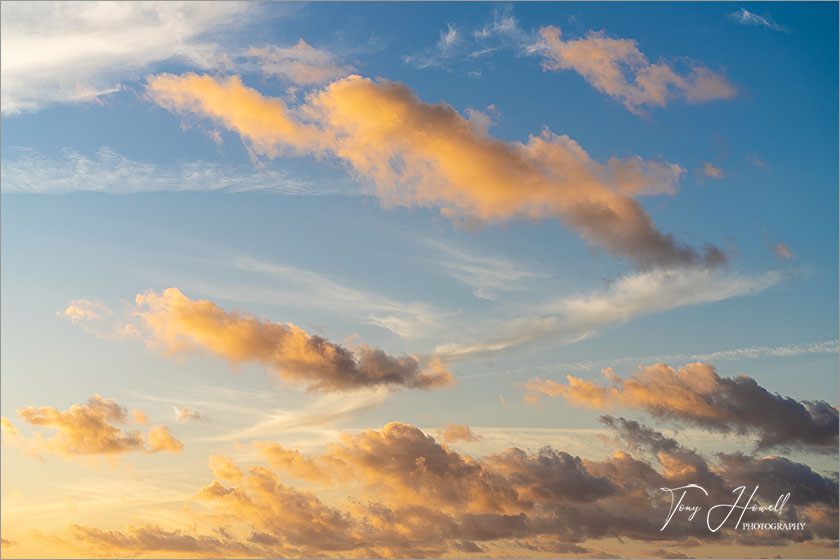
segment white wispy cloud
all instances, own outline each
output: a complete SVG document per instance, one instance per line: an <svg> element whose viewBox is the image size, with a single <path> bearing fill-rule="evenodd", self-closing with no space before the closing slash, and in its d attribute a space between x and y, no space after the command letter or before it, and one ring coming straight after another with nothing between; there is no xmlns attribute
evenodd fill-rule
<svg viewBox="0 0 840 560"><path fill-rule="evenodd" d="M278 77L295 84L307 86L324 84L350 74L353 70L352 66L342 64L333 53L323 49L319 49L312 46L301 39L295 45L288 47L281 47L274 45L270 45L262 47L250 47L243 55L244 59L251 60L264 75Z"/></svg>
<svg viewBox="0 0 840 560"><path fill-rule="evenodd" d="M566 344L573 343L594 335L601 329L612 325L626 323L639 317L687 306L714 302L761 292L782 281L782 274L774 270L751 277L719 269L694 266L674 269L657 269L627 275L614 281L605 289L555 299L537 306L539 313L517 319L505 325L501 333L473 343L451 343L438 346L434 353L445 361L467 359L509 349L552 336L557 343Z"/></svg>
<svg viewBox="0 0 840 560"><path fill-rule="evenodd" d="M285 433L296 433L312 431L318 432L331 429L350 419L358 416L377 407L387 399L390 393L389 389L381 387L366 389L348 393L323 395L304 407L293 409L276 409L266 414L256 423L228 434L216 437L220 440L226 440L260 438L276 438Z"/></svg>
<svg viewBox="0 0 840 560"><path fill-rule="evenodd" d="M89 100L103 94L118 91L125 80L137 78L152 63L179 58L203 68L212 68L223 51L221 45L206 35L224 23L229 32L231 26L247 22L258 6L247 2L2 2L0 31L0 62L2 113L6 115L37 110L48 104Z"/></svg>
<svg viewBox="0 0 840 560"><path fill-rule="evenodd" d="M272 279L270 301L283 305L332 310L354 317L365 323L382 327L402 337L419 337L437 329L440 321L454 314L426 303L400 301L371 292L356 289L326 275L300 268L269 263L250 257L239 257L231 261L231 265L240 270L266 275Z"/></svg>
<svg viewBox="0 0 840 560"><path fill-rule="evenodd" d="M120 194L144 192L187 191L207 191L220 190L236 192L240 191L263 190L292 195L310 195L335 194L342 191L333 182L318 182L299 179L291 176L283 170L203 161L185 162L159 165L130 159L107 147L102 147L95 154L86 155L72 149L64 149L56 156L47 155L30 148L12 148L9 156L2 160L2 191L8 193L17 192L51 194L86 191Z"/></svg>
<svg viewBox="0 0 840 560"><path fill-rule="evenodd" d="M511 50L517 55L530 54L533 50L537 36L522 29L510 6L495 8L491 19L472 29L461 28L451 23L439 31L438 40L431 46L419 52L402 56L403 62L420 69L429 68L448 68L456 64L466 64L471 69L466 73L474 77L480 76L481 72L476 66L486 56L505 49Z"/></svg>
<svg viewBox="0 0 840 560"><path fill-rule="evenodd" d="M835 339L815 342L770 346L751 346L700 353L680 353L654 354L613 358L607 358L596 360L559 363L530 369L531 371L554 372L600 370L608 364L618 365L627 364L632 365L658 363L720 362L727 361L778 358L793 358L806 355L835 354L840 350L840 342ZM512 375L529 373L524 370L516 369L498 375Z"/></svg>
<svg viewBox="0 0 840 560"><path fill-rule="evenodd" d="M435 262L445 268L455 278L474 289L473 292L476 297L489 300L496 300L496 292L503 291L514 291L523 289L522 282L529 279L544 277L544 275L526 270L512 262L503 259L473 255L453 248L440 242L429 240L426 244L440 252L445 257Z"/></svg>
<svg viewBox="0 0 840 560"><path fill-rule="evenodd" d="M758 26L787 33L790 33L790 30L772 20L769 16L765 17L759 15L751 12L741 7L740 9L727 15L735 21L743 25Z"/></svg>

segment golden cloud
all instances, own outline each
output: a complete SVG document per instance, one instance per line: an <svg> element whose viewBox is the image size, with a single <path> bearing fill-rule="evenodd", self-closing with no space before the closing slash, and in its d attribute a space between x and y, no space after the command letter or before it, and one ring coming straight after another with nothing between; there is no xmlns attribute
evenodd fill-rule
<svg viewBox="0 0 840 560"><path fill-rule="evenodd" d="M541 396L563 397L570 403L596 409L608 409L614 407L625 407L641 409L658 418L673 420L720 432L755 433L759 436L759 448L786 446L836 449L838 442L838 409L824 401L800 401L769 392L750 377L740 375L734 378L720 377L712 365L698 362L675 369L665 364L657 364L644 368L622 382L610 369L605 371L611 385L601 385L567 375L567 384L536 378L524 384L527 391L525 401L535 405Z"/></svg>
<svg viewBox="0 0 840 560"><path fill-rule="evenodd" d="M15 445L34 455L48 453L63 457L90 455L112 456L133 452L153 452L164 451L180 453L183 447L182 443L173 437L165 426L156 426L151 428L148 435L150 444L147 449L143 435L139 431L121 429L114 424L127 424L127 410L112 399L105 399L96 393L86 404L75 404L66 411L60 411L55 408L44 406L40 407L28 406L17 410L18 417L31 426L55 431L55 435L46 439L41 431L26 439L6 417L2 419L4 444Z"/></svg>
<svg viewBox="0 0 840 560"><path fill-rule="evenodd" d="M615 39L607 37L603 31L589 31L584 38L563 41L561 29L554 26L547 26L540 29L540 34L544 43L544 68L548 70L574 70L595 88L620 101L632 112L639 113L642 106L665 106L673 97L681 97L690 102L700 102L734 97L736 91L726 78L702 66L694 64L687 75L681 75L665 62L650 63L645 55L639 50L635 41L630 39Z"/></svg>
<svg viewBox="0 0 840 560"><path fill-rule="evenodd" d="M691 524L684 513L674 518L666 532L659 531L669 502L660 489L690 483L704 485L714 503L729 503L732 489L754 475L773 484L767 492L779 492L786 483L798 498L787 505L787 518L807 520L806 530L794 538L800 541L837 538L837 482L799 463L776 457L723 456L717 464L640 423L606 416L604 421L637 457L621 449L602 461L583 459L549 448L531 454L516 448L485 457L472 457L454 452L411 425L395 423L357 434L345 434L322 454L309 456L286 450L274 442L257 444L272 469L260 465L240 466L230 457L212 456L208 463L216 478L194 497L211 513L194 513L189 530L148 525L131 526L120 532L72 525L62 536L66 544L97 555L181 555L281 557L443 557L466 553L491 556L541 557L547 553L580 555L601 552L590 547L615 540L655 542L666 550L697 537L732 546L750 545L752 536L728 526L711 535L701 520ZM282 473L315 481L333 498L328 502L315 493L283 484ZM365 494L352 493L343 504L336 496L361 486ZM790 540L779 539L778 545L792 544ZM652 454L652 462L641 457Z"/></svg>
<svg viewBox="0 0 840 560"><path fill-rule="evenodd" d="M147 94L158 104L174 113L210 118L240 134L252 152L274 158L284 153L331 156L349 165L358 175L373 182L384 205L415 205L440 208L444 216L476 222L495 222L512 218L540 219L557 218L587 241L619 257L627 257L641 266L723 262L724 256L718 249L707 245L701 252L678 243L671 235L660 232L634 196L673 192L684 170L675 164L645 161L638 157L622 159L612 158L605 164L594 161L573 139L544 130L524 143L494 140L445 103L425 104L405 85L384 80L373 81L353 74L308 95L306 103L293 108L244 85L239 77L217 78L188 73L180 76L165 74L148 77Z"/></svg>
<svg viewBox="0 0 840 560"><path fill-rule="evenodd" d="M429 358L423 367L419 358L412 356L394 356L363 344L351 350L305 331L292 323L275 323L241 311L227 312L208 300L191 300L174 287L159 294L152 291L137 295L138 314L149 333L149 344L171 355L200 350L228 359L232 363L256 362L269 367L288 383L305 386L309 391L339 391L379 385L426 389L444 387L454 383L452 376L438 359Z"/></svg>

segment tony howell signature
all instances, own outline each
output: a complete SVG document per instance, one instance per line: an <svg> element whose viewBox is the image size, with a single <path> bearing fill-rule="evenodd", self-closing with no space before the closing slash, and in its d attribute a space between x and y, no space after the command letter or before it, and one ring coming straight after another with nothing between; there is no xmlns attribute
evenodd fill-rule
<svg viewBox="0 0 840 560"><path fill-rule="evenodd" d="M739 486L732 491L738 495L733 502L717 504L709 507L706 516L706 525L711 532L718 532L736 511L741 511L734 525L737 530L739 526L745 530L769 529L776 530L804 530L804 523L742 523L743 517L747 511L762 513L774 513L780 516L783 509L790 497L790 493L780 495L773 506L763 506L753 502L760 486L756 485L752 492L742 505L741 501L746 491L746 486ZM687 520L692 521L703 506L685 504L684 499L689 491L700 491L708 497L709 493L701 486L694 483L675 488L661 488L662 491L670 493L671 503L667 517L660 531L664 531L677 512L688 512ZM712 522L713 515L722 515L722 520L713 527Z"/></svg>

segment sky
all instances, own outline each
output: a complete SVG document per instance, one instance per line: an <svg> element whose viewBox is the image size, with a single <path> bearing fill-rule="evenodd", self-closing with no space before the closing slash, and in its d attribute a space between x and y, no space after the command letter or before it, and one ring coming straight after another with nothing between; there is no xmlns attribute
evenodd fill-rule
<svg viewBox="0 0 840 560"><path fill-rule="evenodd" d="M594 557L836 557L838 548L838 3L506 3L3 2L0 52L2 289L0 360L2 557ZM781 511L745 511L742 521L771 526L744 528L711 507L732 503L739 487L764 507L791 493ZM683 501L702 508L695 517L672 509L671 490L692 484Z"/></svg>

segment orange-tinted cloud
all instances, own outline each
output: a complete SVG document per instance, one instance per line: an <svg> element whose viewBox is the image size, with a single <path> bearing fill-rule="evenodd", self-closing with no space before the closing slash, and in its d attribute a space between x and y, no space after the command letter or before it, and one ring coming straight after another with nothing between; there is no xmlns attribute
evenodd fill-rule
<svg viewBox="0 0 840 560"><path fill-rule="evenodd" d="M91 556L119 558L165 554L170 557L205 557L210 558L233 557L267 557L266 552L257 547L225 537L223 533L219 535L195 535L193 530L169 530L151 522L138 525L130 525L123 531L112 531L74 524L66 528L61 536L53 538L54 543Z"/></svg>
<svg viewBox="0 0 840 560"><path fill-rule="evenodd" d="M779 446L810 447L830 449L838 446L838 409L823 401L800 401L769 392L750 377L740 375L734 378L720 377L712 365L698 362L674 369L664 364L656 364L643 369L623 381L615 377L610 385L601 385L567 375L568 384L535 378L526 383L526 401L534 405L543 394L552 397L562 396L570 403L598 409L617 407L639 408L656 417L686 423L719 432L754 433L759 436L759 448Z"/></svg>
<svg viewBox="0 0 840 560"><path fill-rule="evenodd" d="M482 438L474 433L467 425L449 424L437 431L445 442L450 443L461 441L466 442L475 442Z"/></svg>
<svg viewBox="0 0 840 560"><path fill-rule="evenodd" d="M69 302L65 309L58 313L59 316L65 317L74 323L99 320L103 315L107 315L111 313L110 309L103 304L82 299L76 299Z"/></svg>
<svg viewBox="0 0 840 560"><path fill-rule="evenodd" d="M149 452L165 451L175 453L181 453L183 449L183 443L178 440L174 437L166 426L160 425L151 428L148 433L149 445Z"/></svg>
<svg viewBox="0 0 840 560"><path fill-rule="evenodd" d="M98 394L90 398L86 404L75 404L66 411L60 411L52 407L40 407L28 406L17 410L18 417L31 426L56 431L55 435L45 439L42 432L37 432L30 438L23 437L7 418L3 418L4 441L8 434L8 442L36 455L48 453L64 457L87 455L98 455L113 456L125 453L166 451L179 453L183 447L182 443L173 437L165 426L155 426L149 432L149 448L139 431L121 429L114 424L127 424L127 410L112 399L104 399Z"/></svg>
<svg viewBox="0 0 840 560"><path fill-rule="evenodd" d="M604 421L635 455L622 449L603 460L587 460L548 448L532 454L515 448L486 457L472 457L454 452L412 426L396 423L354 435L346 434L323 454L311 456L285 450L274 442L259 447L273 469L258 465L242 467L229 457L213 456L208 463L216 479L199 490L195 498L210 510L208 514L195 513L188 530L146 525L130 526L123 531L108 531L72 525L60 538L90 555L150 556L175 553L202 556L316 557L448 557L469 552L484 557L534 557L562 554L606 556L605 545L617 539L630 543L647 542L667 550L689 539L696 542L751 546L753 536L729 526L710 534L703 520L688 521L686 512L678 513L664 532L660 530L669 504L661 489L691 483L703 485L710 493L709 503L731 503L732 489L758 476L757 484L768 484L768 500L787 482L797 497L786 506L785 520L808 521L805 529L793 536L776 540L778 546L820 538L837 539L837 482L801 464L777 457L726 456L717 464L638 422L606 417ZM326 502L318 494L283 484L278 472L311 479L312 466L328 467L331 476L319 480L333 498ZM353 493L344 503L334 495L361 485L365 494Z"/></svg>
<svg viewBox="0 0 840 560"><path fill-rule="evenodd" d="M679 244L673 237L658 230L635 196L673 192L684 170L672 163L644 161L640 158L611 159L605 164L594 161L573 139L544 130L524 143L499 141L485 134L448 105L423 103L406 85L384 80L375 81L351 75L307 96L307 102L293 109L242 84L238 77L216 78L208 76L163 74L147 78L147 93L159 105L179 114L209 117L240 134L252 152L273 158L285 152L335 156L362 177L373 182L384 205L415 205L440 208L443 215L472 222L494 222L515 218L537 219L556 218L587 241L616 256L629 258L641 266L724 261L722 252L710 246L701 251Z"/></svg>
<svg viewBox="0 0 840 560"><path fill-rule="evenodd" d="M305 480L322 480L331 475L334 481L355 481L364 483L372 496L403 504L435 506L445 511L465 511L477 514L519 512L531 508L535 502L557 500L584 501L607 495L612 491L606 480L593 477L584 470L579 459L562 452L543 450L537 454L529 454L515 449L480 460L455 452L413 426L393 421L380 431L368 430L356 435L343 434L341 443L330 444L324 454L308 458L275 444L262 444L262 451L274 468Z"/></svg>
<svg viewBox="0 0 840 560"><path fill-rule="evenodd" d="M620 101L632 112L639 113L642 106L664 106L673 98L680 97L689 102L699 102L729 98L735 95L736 91L726 78L696 63L687 74L679 74L668 63L650 63L645 55L639 50L635 41L630 39L614 39L607 37L603 31L589 31L584 38L563 40L561 29L554 26L547 26L540 29L540 34L544 43L544 68L548 70L574 70L595 88Z"/></svg>
<svg viewBox="0 0 840 560"><path fill-rule="evenodd" d="M787 245L781 243L777 243L774 248L774 252L779 259L791 259L795 256Z"/></svg>
<svg viewBox="0 0 840 560"><path fill-rule="evenodd" d="M723 170L715 166L709 162L705 162L702 170L705 175L715 179L721 179L725 176Z"/></svg>
<svg viewBox="0 0 840 560"><path fill-rule="evenodd" d="M149 423L149 418L147 414L142 411L138 409L132 409L132 417L135 423L139 424L144 425Z"/></svg>
<svg viewBox="0 0 840 560"><path fill-rule="evenodd" d="M419 358L412 356L392 356L381 350L362 345L350 350L316 335L311 335L292 323L275 323L241 311L228 312L206 300L191 300L174 287L159 294L152 291L137 295L138 314L149 333L149 344L171 355L197 350L202 350L227 359L232 363L256 362L271 368L286 382L303 386L312 391L338 391L378 385L430 389L448 386L454 383L452 376L436 358L430 358L423 367Z"/></svg>

